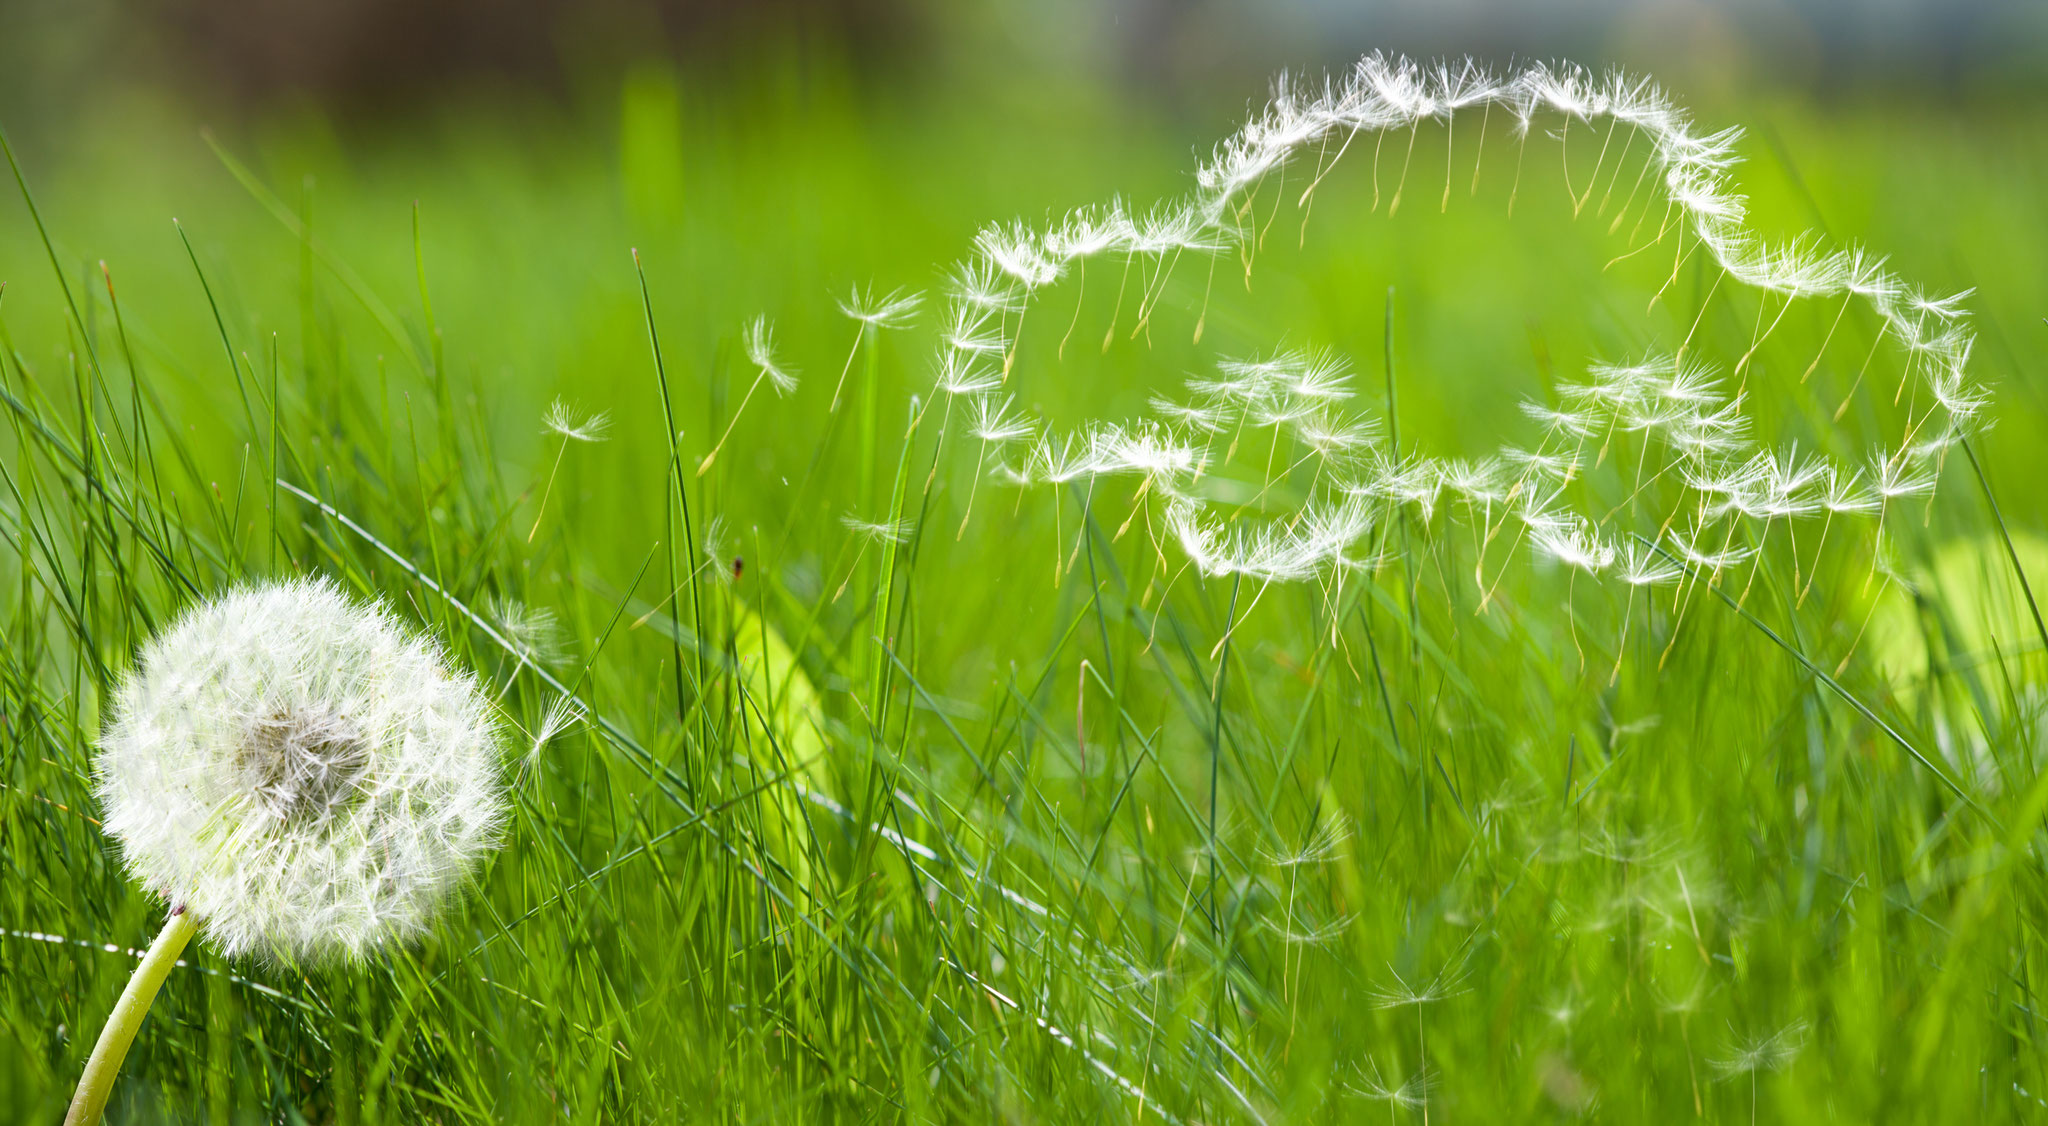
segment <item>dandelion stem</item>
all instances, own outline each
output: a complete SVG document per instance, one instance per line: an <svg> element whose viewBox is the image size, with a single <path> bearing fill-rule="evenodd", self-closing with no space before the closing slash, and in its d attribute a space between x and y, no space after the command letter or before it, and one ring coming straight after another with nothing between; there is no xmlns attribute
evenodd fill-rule
<svg viewBox="0 0 2048 1126"><path fill-rule="evenodd" d="M65 1126L87 1126L99 1122L109 1098L114 1080L136 1034L165 978L177 963L178 957L198 929L195 917L181 906L174 908L166 924L141 961L113 1009L88 1060L65 1120Z"/></svg>
<svg viewBox="0 0 2048 1126"><path fill-rule="evenodd" d="M569 441L565 436L561 442L536 513L536 517L526 541L530 544L537 533L538 527L544 517L545 508L552 491L552 485L564 456Z"/></svg>
<svg viewBox="0 0 2048 1126"><path fill-rule="evenodd" d="M696 476L701 477L707 473L719 455L724 445L731 435L746 407L761 384L768 377L765 371L756 376L717 443L696 468Z"/></svg>

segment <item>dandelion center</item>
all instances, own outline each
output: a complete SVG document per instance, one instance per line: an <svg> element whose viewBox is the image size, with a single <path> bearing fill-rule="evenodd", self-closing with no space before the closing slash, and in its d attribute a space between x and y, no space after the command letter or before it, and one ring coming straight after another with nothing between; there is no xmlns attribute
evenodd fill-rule
<svg viewBox="0 0 2048 1126"><path fill-rule="evenodd" d="M255 721L241 744L242 765L256 801L272 817L292 825L321 818L361 796L359 783L369 766L370 748L357 725L346 716L322 709L277 710Z"/></svg>

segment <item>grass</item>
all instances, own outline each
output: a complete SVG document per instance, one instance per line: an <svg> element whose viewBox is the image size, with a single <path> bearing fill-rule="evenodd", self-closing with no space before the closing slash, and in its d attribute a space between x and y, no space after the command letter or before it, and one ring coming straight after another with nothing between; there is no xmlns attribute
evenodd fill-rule
<svg viewBox="0 0 2048 1126"><path fill-rule="evenodd" d="M1647 599L1474 543L1449 517L1409 514L1386 529L1399 560L1339 588L1166 576L1133 488L974 486L975 450L916 409L937 324L861 333L830 304L853 285L932 287L985 220L1177 190L1187 151L1235 122L1168 123L1080 97L1005 130L971 114L866 101L835 85L713 98L649 71L601 116L464 110L383 139L342 139L313 118L216 144L115 116L93 143L17 153L49 238L20 206L0 221L0 730L0 1104L51 1121L160 911L93 822L89 760L102 702L140 643L194 597L248 577L319 570L431 627L503 702L517 810L507 844L429 941L344 970L225 963L199 942L140 1034L113 1104L122 1121L1163 1120L2027 1120L2041 1114L2042 713L2048 657L2014 567L2043 582L2038 297L2046 152L2020 109L1808 104L1763 96L1703 117L1766 128L1740 177L1764 229L1857 237L1936 290L1978 286L1979 376L1998 385L1993 419L1928 502L1887 518L1915 596L1872 582L1871 537L1837 527L1828 556L1770 541L1755 571ZM1408 448L1475 457L1526 430L1513 401L1698 322L1703 352L1742 356L1762 310L1693 269L1647 314L1643 275L1607 269L1605 224L1573 219L1562 171L1532 158L1505 213L1516 146L1461 123L1451 165L1442 130L1420 132L1402 211L1390 220L1358 167L1324 185L1310 214L1274 209L1251 286L1227 253L1214 280L1181 270L1144 333L1104 272L1049 295L1023 328L1014 387L1029 413L1063 424L1130 413L1215 353L1325 344L1354 358L1360 395ZM1884 396L1851 392L1870 326L1831 331L1827 311L1789 317L1756 354L1762 434L1853 454L1878 438ZM752 383L740 328L765 311L803 382L786 401L757 396L706 473L696 471ZM542 432L555 397L613 420L602 444ZM580 718L544 743L530 737L565 697ZM1483 151L1477 192L1436 191Z"/></svg>

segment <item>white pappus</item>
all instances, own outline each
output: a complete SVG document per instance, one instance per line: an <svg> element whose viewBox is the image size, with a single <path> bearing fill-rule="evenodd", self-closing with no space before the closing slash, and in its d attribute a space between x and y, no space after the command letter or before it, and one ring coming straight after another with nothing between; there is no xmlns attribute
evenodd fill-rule
<svg viewBox="0 0 2048 1126"><path fill-rule="evenodd" d="M499 735L486 699L470 676L451 670L437 645L375 604L352 600L327 579L299 579L244 587L193 607L142 649L136 668L115 697L95 765L98 799L130 874L174 906L192 913L222 951L312 962L359 959L380 943L418 936L439 906L497 840L506 810Z"/></svg>

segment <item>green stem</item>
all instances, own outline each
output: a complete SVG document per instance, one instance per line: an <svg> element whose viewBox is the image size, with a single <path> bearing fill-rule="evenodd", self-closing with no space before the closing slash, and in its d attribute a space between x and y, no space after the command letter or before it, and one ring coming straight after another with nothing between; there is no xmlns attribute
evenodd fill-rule
<svg viewBox="0 0 2048 1126"><path fill-rule="evenodd" d="M65 1126L92 1126L100 1121L115 1078L133 1040L160 987L198 927L196 919L182 907L176 907L165 926L139 964L109 1016L84 1071L65 1120Z"/></svg>

